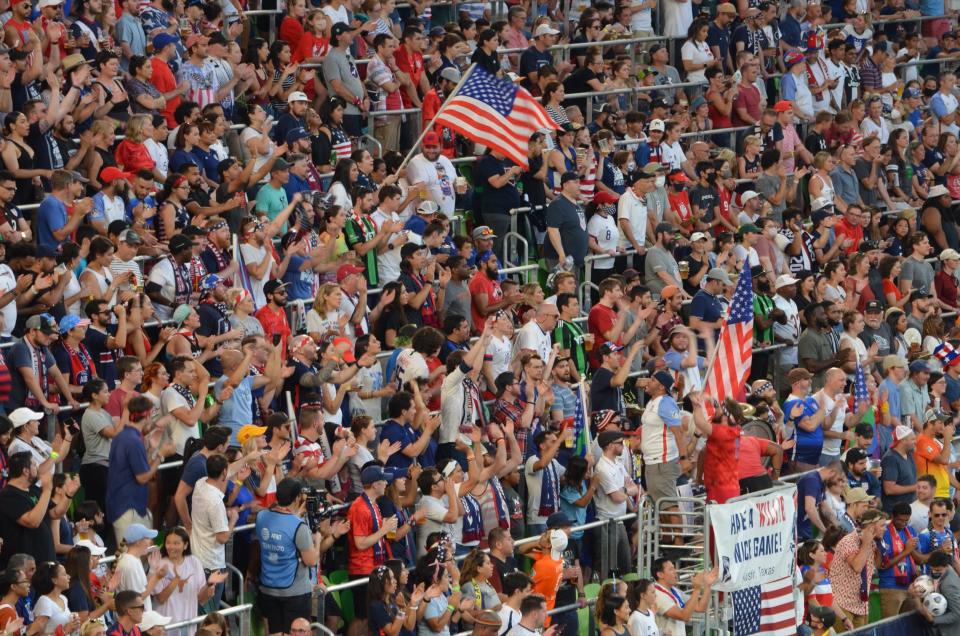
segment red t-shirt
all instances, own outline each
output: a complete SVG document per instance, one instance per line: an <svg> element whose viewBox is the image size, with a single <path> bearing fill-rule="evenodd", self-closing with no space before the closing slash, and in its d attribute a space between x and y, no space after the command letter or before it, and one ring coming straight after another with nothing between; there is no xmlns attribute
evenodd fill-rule
<svg viewBox="0 0 960 636"><path fill-rule="evenodd" d="M0 629L4 628L11 620L16 620L18 616L15 607L7 604L0 605Z"/></svg>
<svg viewBox="0 0 960 636"><path fill-rule="evenodd" d="M271 339L274 334L279 334L281 337L281 342L282 358L286 359L287 349L287 340L292 334L285 311L281 308L278 312L274 312L269 305L265 305L256 312L255 316L261 324L264 330L266 338Z"/></svg>
<svg viewBox="0 0 960 636"><path fill-rule="evenodd" d="M152 72L150 80L151 84L160 92L164 94L172 91L177 87L177 83L171 70L168 64L154 56L149 59L152 67ZM177 123L173 115L174 111L181 101L181 97L178 95L170 99L166 100L164 108L160 112L166 119L171 130L176 127Z"/></svg>
<svg viewBox="0 0 960 636"><path fill-rule="evenodd" d="M841 248L844 253L848 255L857 252L858 248L864 237L863 226L852 226L844 219L842 218L835 224L834 229L836 240L842 243L845 238L853 238L852 244L845 248Z"/></svg>
<svg viewBox="0 0 960 636"><path fill-rule="evenodd" d="M690 202L688 192L684 191L677 193L672 190L668 190L668 199L671 209L679 218L683 227L688 230L693 230L693 225L692 208Z"/></svg>
<svg viewBox="0 0 960 636"><path fill-rule="evenodd" d="M115 150L115 158L117 163L121 170L131 173L135 173L141 169L152 170L155 166L155 162L151 157L146 147L143 143L136 143L128 139L123 139Z"/></svg>
<svg viewBox="0 0 960 636"><path fill-rule="evenodd" d="M737 116L737 108L744 108L750 116L759 121L761 117L761 112L760 105L761 101L759 91L755 86L746 86L740 84L739 89L734 101L734 106L732 115L733 119L733 125L738 127L747 125L749 124Z"/></svg>
<svg viewBox="0 0 960 636"><path fill-rule="evenodd" d="M292 55L292 62L297 63L310 58L320 58L326 55L329 50L329 42L328 38L317 38L313 33L304 31L302 36Z"/></svg>
<svg viewBox="0 0 960 636"><path fill-rule="evenodd" d="M370 510L365 498L361 496L354 500L348 511L347 518L350 523L350 530L348 536L348 574L353 575L369 575L376 565L373 546L364 550L359 550L356 545L355 538L359 536L368 536L374 533L373 524ZM390 554L389 542L383 541L388 555ZM374 506L380 517L380 524L382 524L382 517L379 513L379 509L374 501Z"/></svg>
<svg viewBox="0 0 960 636"><path fill-rule="evenodd" d="M594 336L595 342L590 358L591 367L595 369L600 367L601 362L598 355L600 346L607 340L603 333L610 331L617 319L617 313L614 309L598 303L591 308L588 317L588 332ZM616 344L620 343L619 337Z"/></svg>
<svg viewBox="0 0 960 636"><path fill-rule="evenodd" d="M951 275L947 274L942 270L938 270L934 279L934 284L937 296L940 300L953 307L957 307L958 295L958 286L955 278Z"/></svg>
<svg viewBox="0 0 960 636"><path fill-rule="evenodd" d="M122 417L123 403L126 398L127 392L118 386L111 393L107 404L105 405L104 410L113 417ZM139 393L135 391L131 393L134 397L139 395Z"/></svg>
<svg viewBox="0 0 960 636"><path fill-rule="evenodd" d="M739 494L738 463L738 453L740 434L740 427L721 425L713 425L711 434L707 441L703 468L704 474L703 482L707 491L707 499L723 503L728 499Z"/></svg>
<svg viewBox="0 0 960 636"><path fill-rule="evenodd" d="M761 476L767 472L762 462L763 453L768 444L767 440L762 438L745 435L740 437L740 441L738 463L738 478L742 480L746 478Z"/></svg>
<svg viewBox="0 0 960 636"><path fill-rule="evenodd" d="M503 294L498 281L491 280L484 272L481 271L476 273L470 281L468 288L471 295L471 315L475 332L479 333L483 331L486 318L480 315L476 304L472 299L472 297L482 294L486 294L488 306L497 302L503 298Z"/></svg>
<svg viewBox="0 0 960 636"><path fill-rule="evenodd" d="M443 101L439 96L436 88L432 88L424 97L422 101L422 125L425 129L434 118L442 105ZM445 126L437 125L433 125L433 130L439 135L441 142L441 151L443 155L451 159L455 158L456 154L455 137L455 132ZM402 94L402 90L398 91Z"/></svg>
<svg viewBox="0 0 960 636"><path fill-rule="evenodd" d="M294 17L287 15L282 21L279 30L279 38L289 44L292 49L300 42L304 35L304 31L302 23Z"/></svg>
<svg viewBox="0 0 960 636"><path fill-rule="evenodd" d="M410 54L405 47L401 45L394 53L395 60L399 69L409 75L412 83L415 87L419 86L420 80L424 70L424 64L423 55L419 53ZM401 89L401 94L404 108L412 108L413 104L408 95L406 90Z"/></svg>

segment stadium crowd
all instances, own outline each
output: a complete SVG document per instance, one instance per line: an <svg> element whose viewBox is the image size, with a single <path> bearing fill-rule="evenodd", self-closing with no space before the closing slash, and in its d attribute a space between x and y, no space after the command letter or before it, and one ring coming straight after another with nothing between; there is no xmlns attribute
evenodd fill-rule
<svg viewBox="0 0 960 636"><path fill-rule="evenodd" d="M0 635L226 636L246 618L231 609L251 602L254 634L304 636L321 627L350 636L411 634L681 636L702 627L719 571L701 569L704 528L690 521L693 500L722 502L797 481L796 632L821 636L914 610L949 634L960 633L960 498L954 437L960 417L960 213L957 14L954 0L666 2L434 3L430 0L288 1L271 17L239 0L24 0L0 4L0 135ZM539 101L556 127L529 137L526 166L506 160L493 134L460 132L432 121L470 72L512 97L517 84ZM753 311L751 375L742 395L709 404L704 382L739 282L751 282ZM931 612L915 579L928 575L946 604ZM656 559L637 559L648 532L656 532Z"/></svg>

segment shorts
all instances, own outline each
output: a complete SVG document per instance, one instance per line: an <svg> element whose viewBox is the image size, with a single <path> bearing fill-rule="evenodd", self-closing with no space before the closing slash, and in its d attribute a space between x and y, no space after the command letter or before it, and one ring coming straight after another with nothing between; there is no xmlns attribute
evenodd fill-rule
<svg viewBox="0 0 960 636"><path fill-rule="evenodd" d="M677 481L680 475L680 466L678 461L655 464L645 464L644 473L647 492L655 502L665 498L674 498L678 497L677 488Z"/></svg>
<svg viewBox="0 0 960 636"><path fill-rule="evenodd" d="M283 597L268 595L261 592L258 596L258 601L261 613L268 623L268 630L270 634L289 633L292 621L298 618L304 618L310 621L312 606L312 593L297 596Z"/></svg>

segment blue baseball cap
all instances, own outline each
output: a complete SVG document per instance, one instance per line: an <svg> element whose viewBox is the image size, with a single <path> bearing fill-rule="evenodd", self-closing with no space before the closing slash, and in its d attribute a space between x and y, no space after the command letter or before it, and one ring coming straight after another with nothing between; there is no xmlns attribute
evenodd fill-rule
<svg viewBox="0 0 960 636"><path fill-rule="evenodd" d="M157 530L147 528L141 524L135 523L127 527L124 533L124 541L129 545L144 539L154 539L159 535Z"/></svg>
<svg viewBox="0 0 960 636"><path fill-rule="evenodd" d="M387 477L384 472L384 470L379 466L374 465L364 468L361 474L361 483L366 486L380 481L387 481Z"/></svg>
<svg viewBox="0 0 960 636"><path fill-rule="evenodd" d="M308 138L310 134L302 127L298 127L289 131L286 135L286 143L290 144L298 140Z"/></svg>
<svg viewBox="0 0 960 636"><path fill-rule="evenodd" d="M153 48L154 52L158 52L170 44L175 44L180 39L176 36L168 33L162 32L154 37L153 42Z"/></svg>
<svg viewBox="0 0 960 636"><path fill-rule="evenodd" d="M223 282L221 278L216 274L209 274L200 280L199 285L199 289L202 291L209 291L215 288L219 284Z"/></svg>
<svg viewBox="0 0 960 636"><path fill-rule="evenodd" d="M69 331L77 327L90 325L90 320L81 318L74 315L66 315L60 320L59 327L61 334L65 334Z"/></svg>

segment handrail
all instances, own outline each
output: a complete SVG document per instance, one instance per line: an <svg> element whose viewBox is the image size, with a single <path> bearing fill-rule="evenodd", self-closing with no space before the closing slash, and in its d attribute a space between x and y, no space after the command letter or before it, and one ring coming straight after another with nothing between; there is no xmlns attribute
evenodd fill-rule
<svg viewBox="0 0 960 636"><path fill-rule="evenodd" d="M189 620L169 624L165 626L165 630L168 631L200 624L206 619L208 615L201 615ZM249 603L242 604L214 612L222 616L226 616L251 611L253 608L253 604Z"/></svg>

